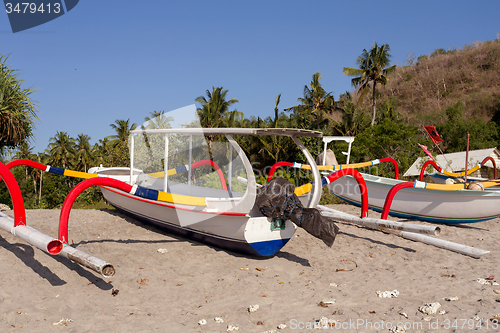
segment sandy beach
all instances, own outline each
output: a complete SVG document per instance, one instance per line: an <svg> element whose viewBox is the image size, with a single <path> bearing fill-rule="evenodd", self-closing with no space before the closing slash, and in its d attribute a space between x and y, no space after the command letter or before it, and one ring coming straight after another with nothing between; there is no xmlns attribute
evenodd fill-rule
<svg viewBox="0 0 500 333"><path fill-rule="evenodd" d="M268 258L249 257L211 247L147 227L113 210L72 210L69 223L69 236L72 246L113 264L117 273L110 278L105 278L62 257L48 255L0 229L0 332L224 332L228 331L251 332L310 332L320 318L328 329L346 332L392 332L398 323L406 328L398 332L443 332L500 331L500 327L490 320L500 313L499 287L494 280L500 281L499 264L499 219L461 226L442 225L439 238L491 251L479 259L350 224L338 223L340 233L331 249L299 228L292 240L275 256ZM50 236L56 236L60 210L27 210L27 224ZM436 314L425 314L418 310L427 303L440 303ZM358 215L360 209L346 204L328 207ZM380 217L378 213L371 212L371 217ZM3 211L12 217L13 211Z"/></svg>

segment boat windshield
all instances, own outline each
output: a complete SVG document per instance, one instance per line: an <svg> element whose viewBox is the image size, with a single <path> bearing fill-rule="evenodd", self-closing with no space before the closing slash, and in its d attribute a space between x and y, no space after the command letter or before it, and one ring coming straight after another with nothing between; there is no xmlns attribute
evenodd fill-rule
<svg viewBox="0 0 500 333"><path fill-rule="evenodd" d="M239 155L224 135L200 135L196 134L143 132L132 135L134 140L130 140L131 162L134 168L141 169L144 173L138 176L135 184L146 187L167 192L187 195L228 198L241 196L245 193L247 185L241 182L237 181L237 177L247 178L244 165Z"/></svg>

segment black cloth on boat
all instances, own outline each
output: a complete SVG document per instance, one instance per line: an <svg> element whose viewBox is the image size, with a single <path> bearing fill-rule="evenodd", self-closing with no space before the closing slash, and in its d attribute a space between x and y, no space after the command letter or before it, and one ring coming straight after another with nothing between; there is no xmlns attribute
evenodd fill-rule
<svg viewBox="0 0 500 333"><path fill-rule="evenodd" d="M261 213L265 216L275 219L291 220L298 226L303 228L310 234L322 240L328 247L332 246L339 229L330 218L321 215L318 209L312 208L304 208L296 194L294 192L295 186L287 180L280 177L276 177L261 187L257 189L257 195L255 203Z"/></svg>

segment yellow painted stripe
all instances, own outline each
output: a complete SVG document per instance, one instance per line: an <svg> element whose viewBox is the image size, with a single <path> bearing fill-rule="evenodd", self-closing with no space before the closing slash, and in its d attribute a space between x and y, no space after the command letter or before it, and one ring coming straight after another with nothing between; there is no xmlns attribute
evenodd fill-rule
<svg viewBox="0 0 500 333"><path fill-rule="evenodd" d="M439 190L442 191L456 191L462 189L464 189L464 184L438 184L426 183L426 185L425 189Z"/></svg>
<svg viewBox="0 0 500 333"><path fill-rule="evenodd" d="M463 183L455 184L436 184L426 183L426 189L440 190L445 191L454 191L462 189L464 189L464 185ZM486 188L500 185L500 182L492 181L488 182L482 182L483 186Z"/></svg>
<svg viewBox="0 0 500 333"><path fill-rule="evenodd" d="M190 205L195 206L206 206L206 198L204 197L187 196L185 195L173 194L160 191L158 191L158 199L156 200L160 201L178 204Z"/></svg>
<svg viewBox="0 0 500 333"><path fill-rule="evenodd" d="M500 182L496 182L496 181L494 182L482 182L482 183L485 188L489 187L496 186L500 185Z"/></svg>
<svg viewBox="0 0 500 333"><path fill-rule="evenodd" d="M307 193L311 191L312 189L312 184L310 183L308 183L296 188L294 192L297 195L302 195Z"/></svg>
<svg viewBox="0 0 500 333"><path fill-rule="evenodd" d="M450 172L443 170L442 173L448 176L453 177L463 177L465 176L465 172L455 173ZM477 165L477 166L474 167L467 171L467 175L468 175L476 171L481 167Z"/></svg>
<svg viewBox="0 0 500 333"><path fill-rule="evenodd" d="M349 168L354 168L352 169L370 166L372 166L372 161L368 161L370 162L365 162L352 164L332 165L318 165L318 169L321 170L334 170L332 171L339 170ZM303 164L302 169L311 170L311 169L310 165L304 165Z"/></svg>
<svg viewBox="0 0 500 333"><path fill-rule="evenodd" d="M64 176L66 176L78 178L87 178L85 179L97 177L97 174L93 174L89 173L81 172L70 170L65 169L64 172Z"/></svg>
<svg viewBox="0 0 500 333"><path fill-rule="evenodd" d="M164 171L160 171L162 172L158 172L147 174L150 176L157 178L163 178L164 176ZM176 175L177 173L176 169L174 167L173 169L167 170L167 176L169 176Z"/></svg>
<svg viewBox="0 0 500 333"><path fill-rule="evenodd" d="M164 171L160 171L162 172L158 172L147 174L150 176L157 178L163 178L164 176ZM170 175L172 174L169 174L167 171L167 175Z"/></svg>

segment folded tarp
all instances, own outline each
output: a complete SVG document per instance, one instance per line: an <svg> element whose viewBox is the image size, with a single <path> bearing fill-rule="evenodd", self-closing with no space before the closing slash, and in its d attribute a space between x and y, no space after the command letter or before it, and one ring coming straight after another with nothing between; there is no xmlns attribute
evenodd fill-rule
<svg viewBox="0 0 500 333"><path fill-rule="evenodd" d="M294 192L295 186L285 179L280 177L275 177L257 190L256 204L260 212L265 216L275 219L290 220L313 236L319 238L328 246L332 246L339 229L330 218L321 215L318 209L312 208L304 208L296 194Z"/></svg>

